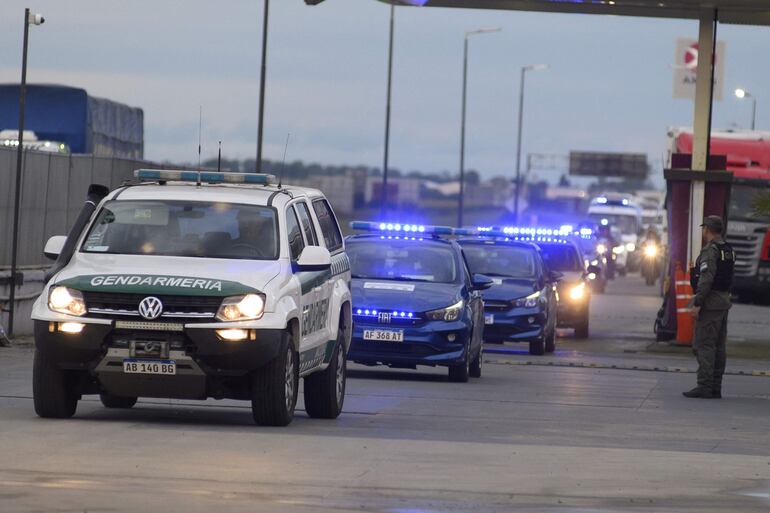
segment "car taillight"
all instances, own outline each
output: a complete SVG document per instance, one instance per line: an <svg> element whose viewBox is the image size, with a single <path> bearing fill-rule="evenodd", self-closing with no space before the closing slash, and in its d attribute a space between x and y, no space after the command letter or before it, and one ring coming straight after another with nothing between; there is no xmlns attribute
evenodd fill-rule
<svg viewBox="0 0 770 513"><path fill-rule="evenodd" d="M760 261L770 261L770 230L769 228L764 238L760 255Z"/></svg>

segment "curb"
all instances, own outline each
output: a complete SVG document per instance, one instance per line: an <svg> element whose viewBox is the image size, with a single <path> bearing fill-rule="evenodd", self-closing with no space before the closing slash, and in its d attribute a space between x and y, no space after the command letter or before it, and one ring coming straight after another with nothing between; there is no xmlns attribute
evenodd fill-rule
<svg viewBox="0 0 770 513"><path fill-rule="evenodd" d="M661 372L672 373L695 374L698 370L684 367L667 367L651 366L629 365L604 364L592 362L545 362L531 361L509 360L491 360L487 359L484 363L494 365L524 366L547 367L565 367L598 369L621 370L648 372ZM770 370L753 370L751 371L727 371L724 375L739 376L762 377L770 377Z"/></svg>

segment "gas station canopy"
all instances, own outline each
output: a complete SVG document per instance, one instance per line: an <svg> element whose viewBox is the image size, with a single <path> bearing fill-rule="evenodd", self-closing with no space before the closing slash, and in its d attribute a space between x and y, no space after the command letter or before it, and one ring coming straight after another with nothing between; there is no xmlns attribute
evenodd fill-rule
<svg viewBox="0 0 770 513"><path fill-rule="evenodd" d="M755 25L770 25L770 6L768 0L380 0L390 4L432 7L467 8L486 9L530 11L561 13L613 15L689 19L699 19L703 10L717 10L720 23Z"/></svg>

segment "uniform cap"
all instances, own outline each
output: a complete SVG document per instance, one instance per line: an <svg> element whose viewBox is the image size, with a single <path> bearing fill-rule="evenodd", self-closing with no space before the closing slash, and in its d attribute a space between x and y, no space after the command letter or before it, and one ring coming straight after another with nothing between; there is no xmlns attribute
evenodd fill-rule
<svg viewBox="0 0 770 513"><path fill-rule="evenodd" d="M724 223L721 217L717 216L707 216L701 226L705 226L715 233L719 234L723 233L724 229Z"/></svg>

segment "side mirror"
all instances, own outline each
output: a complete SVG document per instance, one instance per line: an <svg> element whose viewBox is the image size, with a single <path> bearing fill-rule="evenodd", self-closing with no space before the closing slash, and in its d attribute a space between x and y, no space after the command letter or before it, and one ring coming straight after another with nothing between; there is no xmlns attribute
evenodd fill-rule
<svg viewBox="0 0 770 513"><path fill-rule="evenodd" d="M43 253L47 258L52 260L56 260L62 251L67 239L67 236L52 236L47 242L44 248Z"/></svg>
<svg viewBox="0 0 770 513"><path fill-rule="evenodd" d="M296 263L297 270L305 272L306 271L324 271L330 269L331 265L331 254L327 249L317 246L308 246L305 247Z"/></svg>
<svg viewBox="0 0 770 513"><path fill-rule="evenodd" d="M564 275L560 272L556 271L549 271L549 279L552 283L556 283L563 279Z"/></svg>
<svg viewBox="0 0 770 513"><path fill-rule="evenodd" d="M474 274L472 277L472 285L474 290L486 290L490 288L494 284L494 280L487 276L482 274Z"/></svg>

